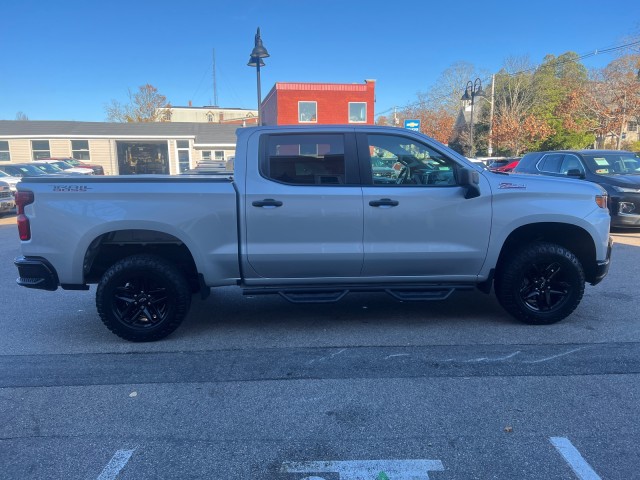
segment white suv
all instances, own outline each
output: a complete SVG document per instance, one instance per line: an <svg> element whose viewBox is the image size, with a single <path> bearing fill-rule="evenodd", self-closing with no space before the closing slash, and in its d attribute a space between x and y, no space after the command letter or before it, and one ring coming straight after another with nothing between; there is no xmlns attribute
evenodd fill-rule
<svg viewBox="0 0 640 480"><path fill-rule="evenodd" d="M48 164L53 165L64 171L64 173L71 173L89 175L93 175L94 173L93 169L89 168L81 167L75 167L69 164L62 160L57 160L52 159L48 160L36 160L32 163L41 164L45 163Z"/></svg>

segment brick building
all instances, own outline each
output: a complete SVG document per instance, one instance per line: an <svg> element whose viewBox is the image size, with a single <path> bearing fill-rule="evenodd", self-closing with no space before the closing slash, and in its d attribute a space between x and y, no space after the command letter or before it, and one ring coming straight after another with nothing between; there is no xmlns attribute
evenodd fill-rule
<svg viewBox="0 0 640 480"><path fill-rule="evenodd" d="M329 124L374 124L375 80L365 80L365 84L306 83L299 83L277 82L262 102L262 124L267 125Z"/></svg>

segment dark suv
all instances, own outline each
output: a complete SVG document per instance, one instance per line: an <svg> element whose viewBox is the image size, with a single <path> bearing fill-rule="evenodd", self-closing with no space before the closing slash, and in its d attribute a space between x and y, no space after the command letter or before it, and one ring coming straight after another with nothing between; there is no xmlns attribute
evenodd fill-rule
<svg viewBox="0 0 640 480"><path fill-rule="evenodd" d="M634 152L611 150L574 150L570 151L555 151L527 153L523 157L512 173L525 173L582 179L599 184L606 190L609 196L609 206L612 227L640 227L640 159Z"/></svg>

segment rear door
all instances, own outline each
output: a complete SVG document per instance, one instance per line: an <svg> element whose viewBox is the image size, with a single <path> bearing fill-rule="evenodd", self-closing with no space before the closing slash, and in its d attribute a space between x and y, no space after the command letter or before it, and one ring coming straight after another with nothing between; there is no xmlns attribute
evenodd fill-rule
<svg viewBox="0 0 640 480"><path fill-rule="evenodd" d="M248 171L246 178L245 226L248 267L254 272L245 272L246 276L295 281L306 278L322 279L359 277L363 262L363 205L354 135L345 132L330 133L266 134L261 136L259 158L258 171Z"/></svg>
<svg viewBox="0 0 640 480"><path fill-rule="evenodd" d="M357 135L363 181L364 228L364 258L363 277L388 276L433 279L471 280L479 273L486 256L491 226L491 198L488 183L481 185L481 196L465 200L466 189L457 184L457 170L463 166L437 149L413 137L403 135L370 133ZM372 166L382 162L390 166L396 173L391 177L379 177Z"/></svg>

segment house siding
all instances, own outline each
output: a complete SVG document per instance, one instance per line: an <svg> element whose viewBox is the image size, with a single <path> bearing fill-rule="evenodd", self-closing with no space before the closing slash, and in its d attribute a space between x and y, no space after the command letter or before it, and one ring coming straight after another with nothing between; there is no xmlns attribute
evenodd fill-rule
<svg viewBox="0 0 640 480"><path fill-rule="evenodd" d="M176 140L188 140L190 147L190 166L195 167L202 158L202 150L223 150L226 158L235 155L235 130L239 127L231 125L184 123L121 124L92 122L44 121L31 121L25 122L0 120L0 140L8 141L11 163L31 162L32 158L31 140L48 140L51 157L72 157L71 140L88 140L90 157L88 163L101 165L107 175L119 175L117 148L117 142L144 143L167 143L169 169L170 174L177 174L179 170Z"/></svg>

